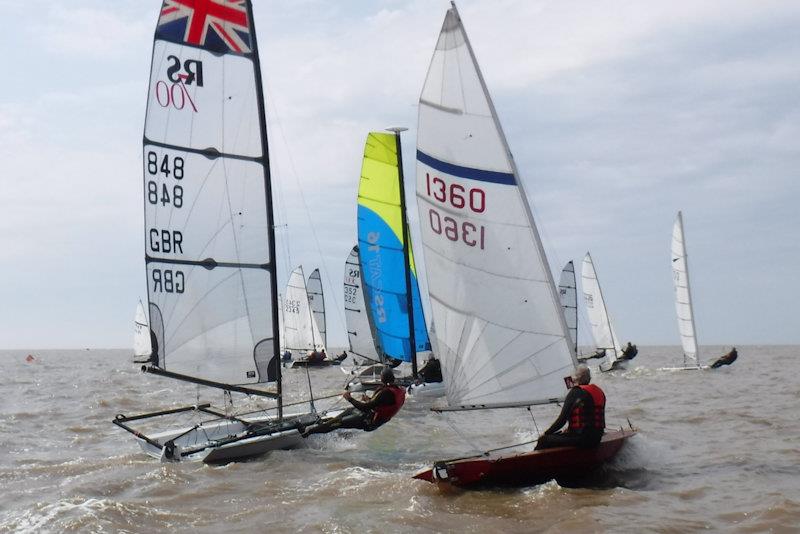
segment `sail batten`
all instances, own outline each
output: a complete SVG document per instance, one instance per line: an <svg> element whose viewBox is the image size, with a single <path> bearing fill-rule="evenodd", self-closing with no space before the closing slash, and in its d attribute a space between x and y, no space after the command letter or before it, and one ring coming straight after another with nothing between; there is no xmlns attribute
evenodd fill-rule
<svg viewBox="0 0 800 534"><path fill-rule="evenodd" d="M417 157L417 198L422 237L437 352L442 362L448 404L452 407L479 405L484 408L512 405L529 405L561 398L567 393L562 378L573 372L575 360L553 279L521 182L495 110L455 6L447 12L420 97Z"/></svg>
<svg viewBox="0 0 800 534"><path fill-rule="evenodd" d="M220 5L213 23L202 9L172 0L164 0L155 33L143 141L146 264L150 325L153 335L153 363L168 372L222 384L253 384L277 380L279 371L273 364L278 344L271 189L260 71L250 3L244 0Z"/></svg>
<svg viewBox="0 0 800 534"><path fill-rule="evenodd" d="M683 351L686 357L699 366L699 359L695 325L688 270L688 256L686 252L685 239L683 225L682 212L679 211L674 222L671 246L671 263L676 303L676 312Z"/></svg>

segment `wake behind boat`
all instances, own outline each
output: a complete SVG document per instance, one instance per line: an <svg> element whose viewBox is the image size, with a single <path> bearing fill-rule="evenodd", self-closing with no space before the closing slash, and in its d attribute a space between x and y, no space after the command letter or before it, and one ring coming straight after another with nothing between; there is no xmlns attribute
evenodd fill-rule
<svg viewBox="0 0 800 534"><path fill-rule="evenodd" d="M433 322L436 326L434 344L441 359L448 403L436 411L513 408L564 402L564 378L576 371L576 356L559 297L517 169L455 4L445 17L419 101L417 164L417 197ZM431 482L455 478L467 485L480 479L483 471L494 473L487 482L501 485L534 484L563 471L594 468L615 455L630 434L609 433L604 444L588 454L578 448L520 455L502 454L475 462L439 461L416 477Z"/></svg>

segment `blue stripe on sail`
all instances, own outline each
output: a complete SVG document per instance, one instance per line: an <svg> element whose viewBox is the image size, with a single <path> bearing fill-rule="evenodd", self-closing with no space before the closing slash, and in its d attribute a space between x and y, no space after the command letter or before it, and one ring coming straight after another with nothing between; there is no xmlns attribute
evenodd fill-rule
<svg viewBox="0 0 800 534"><path fill-rule="evenodd" d="M478 169L456 165L439 160L417 149L417 160L437 170L450 175L473 180L487 182L510 185L516 185L516 180L513 174L501 172Z"/></svg>
<svg viewBox="0 0 800 534"><path fill-rule="evenodd" d="M358 205L358 215L359 253L361 265L361 278L367 310L371 315L371 322L375 329L376 341L382 352L388 356L405 361L411 361L410 339L408 328L408 312L405 279L404 258L402 245L385 221L376 213L368 208ZM412 272L412 302L414 317L416 352L430 350L431 345L427 333L418 284L416 276Z"/></svg>

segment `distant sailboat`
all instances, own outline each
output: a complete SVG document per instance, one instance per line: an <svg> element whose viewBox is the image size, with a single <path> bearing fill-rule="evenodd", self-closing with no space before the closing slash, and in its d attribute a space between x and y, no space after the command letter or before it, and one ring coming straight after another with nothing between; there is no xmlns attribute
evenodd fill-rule
<svg viewBox="0 0 800 534"><path fill-rule="evenodd" d="M320 358L316 360L307 358L309 354L321 354L326 350L320 330L317 323L317 317L313 310L302 266L298 266L290 275L283 299L283 319L285 336L284 343L284 350L292 353L293 357L292 367L313 366L326 366L331 364L331 360Z"/></svg>
<svg viewBox="0 0 800 534"><path fill-rule="evenodd" d="M270 450L294 447L303 441L298 428L321 420L314 411L284 414L281 368L279 361L280 344L273 209L261 72L250 0L217 3L213 17L207 10L209 2L186 3L164 0L154 38L143 145L146 267L152 352L143 370L157 375L232 392L275 399L276 406L253 415L222 413L204 403L133 416L118 415L112 422L134 435L145 452L163 460L227 461L261 454ZM183 413L194 414L191 425L179 424L154 434L135 429L136 425Z"/></svg>
<svg viewBox="0 0 800 534"><path fill-rule="evenodd" d="M349 352L353 355L373 363L380 363L380 358L376 350L365 305L361 279L361 271L357 244L351 251L346 261L343 284L345 316L349 343Z"/></svg>
<svg viewBox="0 0 800 534"><path fill-rule="evenodd" d="M134 363L146 363L150 361L153 350L151 344L150 328L141 299L137 305L134 323Z"/></svg>
<svg viewBox="0 0 800 534"><path fill-rule="evenodd" d="M323 347L327 347L326 316L324 296L323 286L319 269L315 269L309 277L307 283L307 290L309 302L321 337L321 343Z"/></svg>
<svg viewBox="0 0 800 534"><path fill-rule="evenodd" d="M624 363L624 360L617 362L621 357L623 353L619 339L614 330L590 253L588 251L582 263L582 283L584 299L593 337L597 352L606 354L600 358L600 371L609 371Z"/></svg>
<svg viewBox="0 0 800 534"><path fill-rule="evenodd" d="M564 378L575 372L575 354L552 275L513 159L460 18L455 5L447 12L419 101L417 161L417 198L433 323L446 386L447 405L441 410L465 410L520 407L561 402L567 393ZM467 458L438 461L433 467L416 474L415 478L446 485L538 483L571 470L585 472L616 453L630 433L610 430L596 450L564 448L507 455L486 453Z"/></svg>
<svg viewBox="0 0 800 534"><path fill-rule="evenodd" d="M679 211L674 222L671 245L671 263L675 293L676 314L684 357L684 366L675 368L691 370L708 368L700 365L698 345L696 339L696 332L688 268L688 255L686 251L682 212Z"/></svg>
<svg viewBox="0 0 800 534"><path fill-rule="evenodd" d="M576 354L578 350L578 319L577 296L577 287L573 261L569 261L562 270L558 288L561 303L570 337Z"/></svg>

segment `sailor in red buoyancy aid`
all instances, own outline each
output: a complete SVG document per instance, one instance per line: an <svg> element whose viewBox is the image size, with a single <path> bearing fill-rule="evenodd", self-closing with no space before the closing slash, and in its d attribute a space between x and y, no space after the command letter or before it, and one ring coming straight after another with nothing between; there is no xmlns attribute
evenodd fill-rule
<svg viewBox="0 0 800 534"><path fill-rule="evenodd" d="M551 427L547 429L539 439L536 448L537 450L557 447L574 446L585 448L591 448L598 445L603 435L605 427L605 393L596 385L590 384L591 374L588 366L582 365L577 368L573 377L576 385L571 388L565 399L561 413ZM565 423L569 425L566 431L560 432Z"/></svg>
<svg viewBox="0 0 800 534"><path fill-rule="evenodd" d="M381 373L382 386L377 389L371 398L361 401L352 398L351 393L346 391L343 395L353 406L331 420L308 428L301 432L303 437L317 433L325 433L340 428L353 428L368 431L373 431L389 421L400 409L403 405L405 400L405 389L395 385L395 376L391 369L386 366Z"/></svg>

